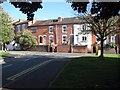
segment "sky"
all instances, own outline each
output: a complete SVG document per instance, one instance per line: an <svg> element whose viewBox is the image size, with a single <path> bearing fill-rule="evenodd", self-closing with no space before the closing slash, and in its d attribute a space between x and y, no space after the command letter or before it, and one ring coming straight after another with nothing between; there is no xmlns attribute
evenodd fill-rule
<svg viewBox="0 0 120 90"><path fill-rule="evenodd" d="M71 9L71 5L70 3L62 2L42 2L43 9L42 7L42 9L38 9L34 14L35 14L34 17L34 19L44 20L49 19L55 19L59 17L67 18L68 17L75 17L75 13L77 12L73 11L72 7ZM23 12L19 11L19 8L15 8L12 4L8 2L5 2L1 4L4 9L14 20L25 19L25 20L27 19L27 15L22 13Z"/></svg>

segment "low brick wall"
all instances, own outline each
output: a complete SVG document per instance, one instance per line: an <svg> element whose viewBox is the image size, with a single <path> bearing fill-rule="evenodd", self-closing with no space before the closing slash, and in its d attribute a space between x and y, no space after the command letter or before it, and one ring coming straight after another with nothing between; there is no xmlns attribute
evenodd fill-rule
<svg viewBox="0 0 120 90"><path fill-rule="evenodd" d="M87 53L87 51L88 53L87 46L71 46L70 48L70 45L61 45L57 46L57 52L67 52L80 53Z"/></svg>
<svg viewBox="0 0 120 90"><path fill-rule="evenodd" d="M86 46L73 46L73 52L78 53L87 53L88 52L87 48L87 44Z"/></svg>
<svg viewBox="0 0 120 90"><path fill-rule="evenodd" d="M34 47L33 47L27 50L30 51L35 51L44 52L48 52L48 45L44 46L45 45L38 45Z"/></svg>
<svg viewBox="0 0 120 90"><path fill-rule="evenodd" d="M58 45L57 48L57 52L70 52L70 46L68 45Z"/></svg>
<svg viewBox="0 0 120 90"><path fill-rule="evenodd" d="M59 45L55 48L54 52L64 52L71 53L69 52L78 53L87 53L88 52L87 47L88 46L71 46L70 48L70 45ZM37 46L30 49L27 51L33 51L46 52L53 52L49 49L51 49L50 46L46 45L47 46L41 45L37 45Z"/></svg>

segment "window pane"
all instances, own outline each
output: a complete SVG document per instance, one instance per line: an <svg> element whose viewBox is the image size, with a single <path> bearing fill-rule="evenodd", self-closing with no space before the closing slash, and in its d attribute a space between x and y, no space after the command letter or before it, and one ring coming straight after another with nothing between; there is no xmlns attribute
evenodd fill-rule
<svg viewBox="0 0 120 90"><path fill-rule="evenodd" d="M63 25L62 28L62 32L65 33L67 32L67 25Z"/></svg>
<svg viewBox="0 0 120 90"><path fill-rule="evenodd" d="M31 30L33 34L34 33L36 32L36 28L32 28Z"/></svg>
<svg viewBox="0 0 120 90"><path fill-rule="evenodd" d="M20 25L17 26L18 32L20 32Z"/></svg>
<svg viewBox="0 0 120 90"><path fill-rule="evenodd" d="M43 39L41 35L40 37L40 43L42 43L42 39Z"/></svg>
<svg viewBox="0 0 120 90"><path fill-rule="evenodd" d="M53 33L53 26L49 26L49 33Z"/></svg>

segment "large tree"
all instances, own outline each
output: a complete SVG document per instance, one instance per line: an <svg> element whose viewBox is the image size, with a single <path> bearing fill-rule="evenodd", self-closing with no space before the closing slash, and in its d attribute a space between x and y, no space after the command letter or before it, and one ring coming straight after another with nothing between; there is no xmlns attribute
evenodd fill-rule
<svg viewBox="0 0 120 90"><path fill-rule="evenodd" d="M99 2L101 1L99 0L97 2L93 2L90 4L92 4L90 12L90 14L94 15L94 16L88 19L85 18L85 19L90 25L92 32L100 39L101 43L101 52L100 57L104 58L103 57L103 44L106 37L108 35L114 32L115 28L114 30L113 27L114 25L115 27L116 19L114 20L110 17L115 16L120 14L118 13L120 9L120 1L116 2L112 1L114 2ZM88 2L74 2L74 0L69 0L67 1L72 3L71 6L74 9L72 10L76 10L79 13L81 13L85 15L86 18L87 12L87 5L89 2L89 0L85 0Z"/></svg>
<svg viewBox="0 0 120 90"><path fill-rule="evenodd" d="M8 15L9 14L5 12L1 5L0 6L0 39L1 43L6 44L4 43L8 43L13 40L14 36L13 28L12 21L11 17Z"/></svg>
<svg viewBox="0 0 120 90"><path fill-rule="evenodd" d="M16 42L19 43L22 50L26 50L36 45L37 44L36 37L32 35L32 33L26 29L25 30L19 33L17 33L17 36L15 38Z"/></svg>
<svg viewBox="0 0 120 90"><path fill-rule="evenodd" d="M34 16L34 12L38 10L40 8L42 8L41 2L42 4L41 0L22 0L20 3L20 0L10 0L10 3L16 7L14 8L20 8L20 11L25 14L27 14L27 19L29 20L33 20ZM37 1L37 2L36 3L36 1Z"/></svg>

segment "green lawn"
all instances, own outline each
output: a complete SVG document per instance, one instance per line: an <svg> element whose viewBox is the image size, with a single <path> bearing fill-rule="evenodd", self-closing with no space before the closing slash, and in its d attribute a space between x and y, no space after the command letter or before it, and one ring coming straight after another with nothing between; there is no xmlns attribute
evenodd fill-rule
<svg viewBox="0 0 120 90"><path fill-rule="evenodd" d="M0 52L0 56L6 56L10 54L11 53L5 52Z"/></svg>
<svg viewBox="0 0 120 90"><path fill-rule="evenodd" d="M120 83L119 79L120 75L119 74L120 68L119 64L120 66L120 57L119 55L115 55L109 54L110 55L105 55L105 56L104 60L101 60L96 57L97 56L89 57L82 57L71 60L65 67L63 71L61 73L52 84L49 88L109 88L114 87L112 88L119 87Z"/></svg>

